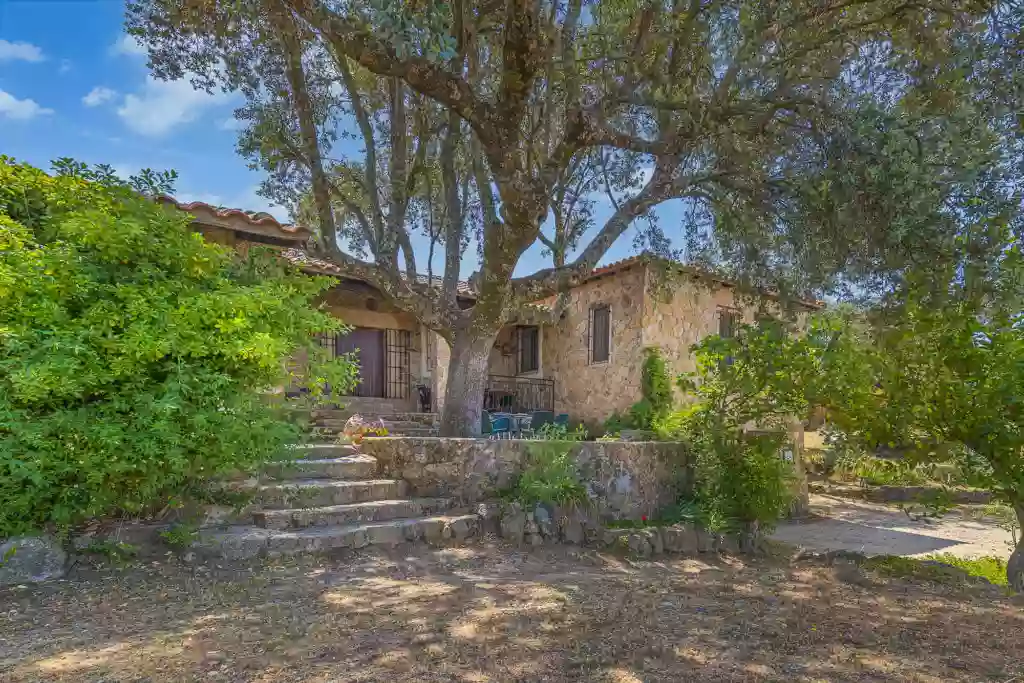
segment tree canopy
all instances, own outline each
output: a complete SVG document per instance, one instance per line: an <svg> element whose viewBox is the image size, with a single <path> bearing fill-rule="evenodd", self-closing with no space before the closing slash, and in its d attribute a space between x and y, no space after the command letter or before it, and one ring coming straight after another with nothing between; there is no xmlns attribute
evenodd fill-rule
<svg viewBox="0 0 1024 683"><path fill-rule="evenodd" d="M663 202L682 201L683 225L678 226L689 258L707 260L748 282L819 292L891 291L913 264L941 257L970 225L1013 212L1018 163L1021 8L1017 2L946 0L924 4L887 0L849 2L702 0L662 3L506 2L390 3L324 0L264 0L245 4L166 0L137 0L128 5L128 29L149 49L154 75L240 91L246 96L239 150L269 173L265 193L303 212L318 231L317 249L345 270L372 283L453 344L450 396L465 395L469 403L445 407L444 430L467 430L478 423L481 360L502 325L540 313L522 306L558 294L585 277L625 231ZM413 231L424 231L446 254L440 288L411 277L425 263L412 247ZM461 255L473 235L480 247L475 300L468 307L456 297ZM552 267L518 278L513 273L524 252L539 242L553 255ZM598 226L586 203L595 189L613 196L614 211ZM666 251L671 242L657 220L640 224L647 243Z"/></svg>

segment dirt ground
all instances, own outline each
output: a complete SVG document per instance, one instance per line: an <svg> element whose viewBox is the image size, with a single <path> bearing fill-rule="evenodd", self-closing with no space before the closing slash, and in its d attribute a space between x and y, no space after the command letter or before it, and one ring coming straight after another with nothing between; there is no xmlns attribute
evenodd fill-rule
<svg viewBox="0 0 1024 683"><path fill-rule="evenodd" d="M62 582L0 591L0 679L6 683L49 681L127 682L212 681L267 683L586 681L614 683L688 681L918 681L1017 681L1024 673L1024 604L991 586L946 585L885 578L848 564L831 566L782 554L748 564L731 557L638 562L581 550L542 548L529 552L485 542L468 548L442 550L417 547L241 566L189 565L171 556L124 567L78 568Z"/></svg>
<svg viewBox="0 0 1024 683"><path fill-rule="evenodd" d="M1007 559L1012 551L1012 536L1007 530L999 528L994 521L979 515L968 506L960 506L939 518L914 521L895 506L811 493L810 500L812 517L800 522L780 525L773 537L777 540L815 550L850 550L870 555L881 554L919 556L937 553L947 553L962 557L993 556Z"/></svg>

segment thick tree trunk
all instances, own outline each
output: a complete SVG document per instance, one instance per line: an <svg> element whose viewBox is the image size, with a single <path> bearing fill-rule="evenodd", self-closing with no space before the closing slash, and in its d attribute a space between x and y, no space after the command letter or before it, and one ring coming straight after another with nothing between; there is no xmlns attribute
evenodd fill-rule
<svg viewBox="0 0 1024 683"><path fill-rule="evenodd" d="M471 329L456 331L451 350L446 389L441 417L440 436L457 437L479 437L481 432L481 415L483 408L484 391L487 379L489 355L498 332L492 332Z"/></svg>
<svg viewBox="0 0 1024 683"><path fill-rule="evenodd" d="M1017 503L1015 502L1013 506L1018 520L1018 536L1016 546L1007 563L1007 577L1009 585L1013 590L1019 593L1024 593L1024 503Z"/></svg>

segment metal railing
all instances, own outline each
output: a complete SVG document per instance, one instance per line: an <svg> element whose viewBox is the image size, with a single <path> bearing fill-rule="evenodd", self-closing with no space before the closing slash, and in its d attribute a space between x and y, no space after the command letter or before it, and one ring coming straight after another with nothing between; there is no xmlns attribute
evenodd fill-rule
<svg viewBox="0 0 1024 683"><path fill-rule="evenodd" d="M539 410L554 411L554 380L498 375L489 375L484 394L484 409L493 412L525 413Z"/></svg>

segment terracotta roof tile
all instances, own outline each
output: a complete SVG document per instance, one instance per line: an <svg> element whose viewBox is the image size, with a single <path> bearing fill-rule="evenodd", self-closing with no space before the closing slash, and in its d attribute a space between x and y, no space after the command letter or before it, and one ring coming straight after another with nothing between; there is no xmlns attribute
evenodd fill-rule
<svg viewBox="0 0 1024 683"><path fill-rule="evenodd" d="M198 201L190 202L181 202L168 195L159 195L156 200L166 204L171 204L180 210L191 213L197 210L207 211L220 218L228 219L239 218L253 226L268 227L278 229L288 233L299 235L310 235L309 229L299 225L282 223L268 213L246 211L241 209L221 207Z"/></svg>
<svg viewBox="0 0 1024 683"><path fill-rule="evenodd" d="M583 282L607 275L626 270L637 265L660 262L685 270L697 277L707 279L728 286L737 286L737 282L713 271L655 255L648 252L643 253L595 268ZM798 298L797 302L810 308L820 309L825 307L825 303L819 300ZM777 292L762 288L762 293L769 296L776 296Z"/></svg>

